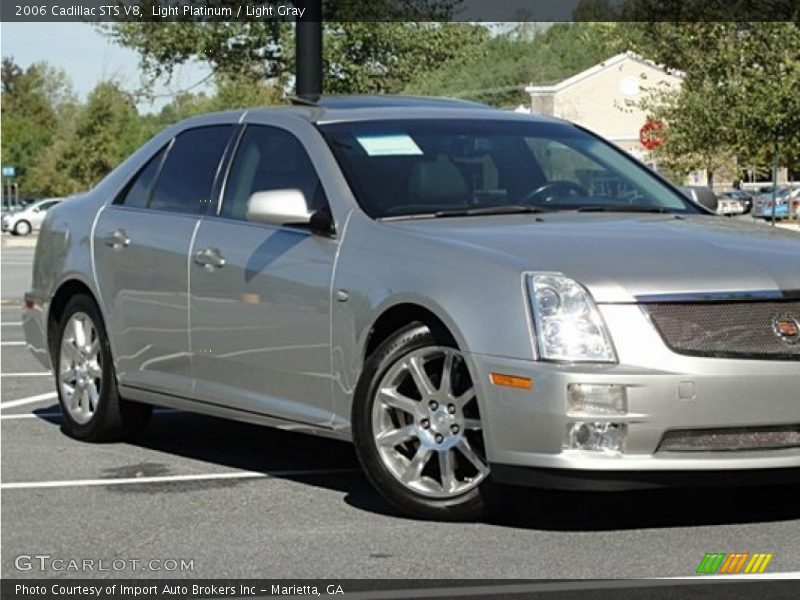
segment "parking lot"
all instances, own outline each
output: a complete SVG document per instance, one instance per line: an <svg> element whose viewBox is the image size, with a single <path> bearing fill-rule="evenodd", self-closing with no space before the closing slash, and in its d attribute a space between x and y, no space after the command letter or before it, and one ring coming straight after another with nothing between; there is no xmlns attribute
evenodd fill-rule
<svg viewBox="0 0 800 600"><path fill-rule="evenodd" d="M60 432L61 419L51 376L30 356L24 345L16 289L28 283L32 247L3 247L2 366L2 577L74 577L113 576L285 578L582 578L692 576L706 552L769 552L774 554L767 573L800 576L800 487L589 494L504 490L508 506L485 522L462 524L423 522L397 517L367 483L348 444L172 411L158 410L143 437L133 443L92 445L76 442ZM38 554L66 560L125 561L124 569L96 572L44 569L19 570L18 556Z"/></svg>

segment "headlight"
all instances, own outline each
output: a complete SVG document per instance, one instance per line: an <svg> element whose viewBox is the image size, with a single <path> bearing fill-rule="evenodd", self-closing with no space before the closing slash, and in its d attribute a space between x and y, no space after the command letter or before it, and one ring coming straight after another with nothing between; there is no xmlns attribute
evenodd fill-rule
<svg viewBox="0 0 800 600"><path fill-rule="evenodd" d="M616 362L617 359L606 327L589 292L577 282L563 276L554 274L536 274L529 276L528 283L534 318L539 352L541 359L577 362Z"/></svg>

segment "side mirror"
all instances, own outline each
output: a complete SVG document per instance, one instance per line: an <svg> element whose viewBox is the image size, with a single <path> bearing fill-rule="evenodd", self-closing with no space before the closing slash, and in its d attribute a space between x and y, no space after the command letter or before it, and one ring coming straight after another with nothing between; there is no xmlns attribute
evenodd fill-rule
<svg viewBox="0 0 800 600"><path fill-rule="evenodd" d="M247 205L246 217L248 221L284 225L290 224L297 225L310 224L313 213L310 212L303 192L297 189L280 189L276 190L262 191L253 193L249 199Z"/></svg>

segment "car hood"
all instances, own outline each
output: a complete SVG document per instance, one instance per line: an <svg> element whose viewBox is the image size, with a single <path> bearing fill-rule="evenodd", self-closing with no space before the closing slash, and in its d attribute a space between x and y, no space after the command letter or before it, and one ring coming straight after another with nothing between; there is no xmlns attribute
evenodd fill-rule
<svg viewBox="0 0 800 600"><path fill-rule="evenodd" d="M525 271L560 272L586 285L598 302L632 302L647 296L676 295L703 295L734 292L800 291L800 233L713 216L564 213L550 215L515 215L396 221L390 223L414 235L422 235L469 252L479 252L506 262L511 261Z"/></svg>

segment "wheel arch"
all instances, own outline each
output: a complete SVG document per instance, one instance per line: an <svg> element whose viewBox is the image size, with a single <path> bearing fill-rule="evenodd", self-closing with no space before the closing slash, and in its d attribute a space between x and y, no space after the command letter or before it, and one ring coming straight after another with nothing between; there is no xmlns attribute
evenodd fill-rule
<svg viewBox="0 0 800 600"><path fill-rule="evenodd" d="M97 296L92 288L85 282L79 278L75 277L71 277L66 279L59 284L49 304L47 320L47 331L48 343L51 359L54 357L56 339L60 323L65 309L71 298L82 293L92 299L97 306L101 316L106 321Z"/></svg>
<svg viewBox="0 0 800 600"><path fill-rule="evenodd" d="M33 226L30 220L26 218L20 218L14 222L13 226L12 226L11 230L16 233L18 228L20 224L25 223L28 227L28 235L33 231Z"/></svg>
<svg viewBox="0 0 800 600"><path fill-rule="evenodd" d="M420 322L429 327L437 338L453 342L460 349L464 350L464 342L457 328L445 318L430 308L412 301L407 301L386 307L377 315L368 331L362 349L362 364L366 361L382 342L401 328L415 322Z"/></svg>

